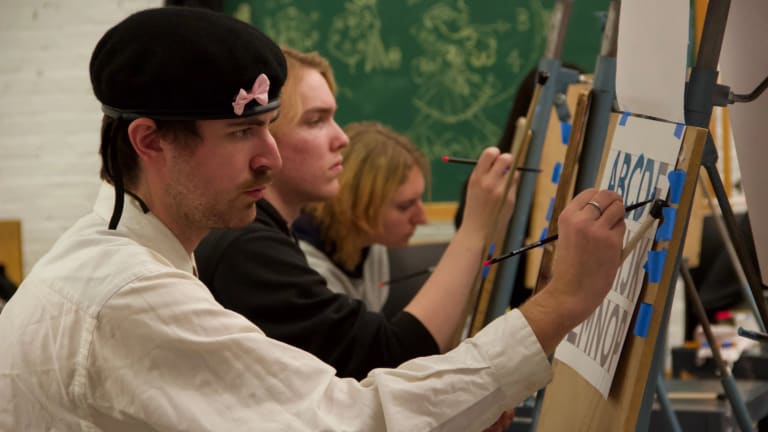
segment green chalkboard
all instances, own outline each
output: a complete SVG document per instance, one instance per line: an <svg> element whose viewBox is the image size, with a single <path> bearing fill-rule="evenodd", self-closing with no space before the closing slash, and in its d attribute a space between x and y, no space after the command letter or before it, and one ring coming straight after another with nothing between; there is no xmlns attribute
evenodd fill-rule
<svg viewBox="0 0 768 432"><path fill-rule="evenodd" d="M342 125L357 120L377 120L410 137L433 162L431 201L453 201L457 199L468 170L445 166L438 160L444 155L475 157L483 147L496 144L502 132L517 86L529 69L537 65L544 50L549 17L554 0L344 0L229 0L224 3L225 12L255 25L279 43L304 51L315 50L327 57L333 66L339 88L337 121ZM600 41L600 19L593 13L597 10L591 2L607 9L607 1L576 1L562 60L582 64L587 71L594 65Z"/></svg>

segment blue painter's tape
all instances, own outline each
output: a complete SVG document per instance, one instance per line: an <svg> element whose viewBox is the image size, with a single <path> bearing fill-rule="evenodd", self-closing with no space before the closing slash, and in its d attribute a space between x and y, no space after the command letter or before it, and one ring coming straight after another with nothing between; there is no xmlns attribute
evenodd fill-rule
<svg viewBox="0 0 768 432"><path fill-rule="evenodd" d="M680 139L682 136L684 129L684 124L682 123L677 123L674 132L674 136L678 139Z"/></svg>
<svg viewBox="0 0 768 432"><path fill-rule="evenodd" d="M552 183L557 184L559 181L562 169L562 162L558 162L554 165L553 169L552 178Z"/></svg>
<svg viewBox="0 0 768 432"><path fill-rule="evenodd" d="M543 228L543 229L539 238L539 240L542 240L546 238L548 231L548 227Z"/></svg>
<svg viewBox="0 0 768 432"><path fill-rule="evenodd" d="M647 260L644 266L644 268L648 275L648 283L656 283L660 282L663 269L666 258L667 250L666 248L659 251L649 251Z"/></svg>
<svg viewBox="0 0 768 432"><path fill-rule="evenodd" d="M491 243L487 257L487 259L491 259L493 255L495 250L496 244L494 241L493 243ZM481 274L481 278L484 280L487 276L490 270L490 266L483 266L483 268Z"/></svg>
<svg viewBox="0 0 768 432"><path fill-rule="evenodd" d="M686 176L685 170L678 169L672 171L668 173L669 191L669 203L674 205L675 204L679 204Z"/></svg>
<svg viewBox="0 0 768 432"><path fill-rule="evenodd" d="M546 216L546 220L548 223L551 219L552 214L554 205L554 197L551 197L548 208Z"/></svg>
<svg viewBox="0 0 768 432"><path fill-rule="evenodd" d="M629 112L623 112L620 119L619 124L621 126L625 126L629 117L630 117L631 113Z"/></svg>
<svg viewBox="0 0 768 432"><path fill-rule="evenodd" d="M663 241L671 240L672 236L676 218L677 208L667 207L662 208L663 216L663 223L658 229L656 233L656 240Z"/></svg>
<svg viewBox="0 0 768 432"><path fill-rule="evenodd" d="M640 302L639 306L637 318L635 325L634 332L635 335L643 338L647 337L648 330L650 323L651 318L653 311L653 307L651 304L644 302Z"/></svg>
<svg viewBox="0 0 768 432"><path fill-rule="evenodd" d="M561 128L561 134L562 144L566 146L569 142L572 126L570 123L564 122L560 122Z"/></svg>

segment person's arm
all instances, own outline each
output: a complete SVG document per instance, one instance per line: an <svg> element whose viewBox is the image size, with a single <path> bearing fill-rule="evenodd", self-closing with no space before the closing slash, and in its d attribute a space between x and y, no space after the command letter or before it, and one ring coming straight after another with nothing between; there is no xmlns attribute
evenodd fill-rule
<svg viewBox="0 0 768 432"><path fill-rule="evenodd" d="M92 422L110 431L110 417L134 423L137 430L343 430L377 431L390 430L481 430L494 422L504 409L512 407L544 384L551 376L546 358L522 316L513 311L446 355L416 358L395 369L376 369L362 382L334 377L334 370L308 353L267 337L244 317L219 306L204 287L190 275L173 270L143 276L117 292L101 310L84 341L90 349L87 362L73 387L79 400L85 401Z"/></svg>
<svg viewBox="0 0 768 432"><path fill-rule="evenodd" d="M462 324L463 313L476 276L480 270L484 255L483 246L498 227L494 223L507 224L504 215L509 216L514 200L514 187L504 197L504 189L508 175L515 175L508 170L512 160L510 154L501 154L497 148L488 148L482 154L469 180L466 207L461 226L452 239L432 274L414 298L405 308L423 323L435 339L443 352L450 347L455 329ZM505 208L500 218L493 211L503 204Z"/></svg>
<svg viewBox="0 0 768 432"><path fill-rule="evenodd" d="M545 352L551 353L570 330L589 316L602 301L610 289L619 266L625 227L624 219L625 213L621 197L614 192L589 189L582 192L571 201L558 218L558 240L551 281L543 290L529 299L520 309L536 335ZM586 204L591 200L597 202L603 210L600 216L594 206Z"/></svg>
<svg viewBox="0 0 768 432"><path fill-rule="evenodd" d="M243 315L259 327L269 336L310 352L337 369L338 376L362 379L372 369L379 367L394 367L411 358L438 353L438 347L430 334L418 320L408 313L400 313L389 322L382 314L368 311L362 302L330 291L324 279L308 265L303 253L288 235L273 227L252 225L232 239L212 257L204 249L213 239L207 239L196 252L201 269L201 278L211 289L215 297L222 305Z"/></svg>

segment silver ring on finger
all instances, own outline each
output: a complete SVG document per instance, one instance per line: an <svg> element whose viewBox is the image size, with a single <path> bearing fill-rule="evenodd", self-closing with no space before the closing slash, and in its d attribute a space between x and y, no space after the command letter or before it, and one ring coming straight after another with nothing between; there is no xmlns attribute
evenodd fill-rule
<svg viewBox="0 0 768 432"><path fill-rule="evenodd" d="M603 212L603 209L599 203L598 204L595 200L591 200L586 204L592 206L598 211L599 215L598 217L602 216Z"/></svg>

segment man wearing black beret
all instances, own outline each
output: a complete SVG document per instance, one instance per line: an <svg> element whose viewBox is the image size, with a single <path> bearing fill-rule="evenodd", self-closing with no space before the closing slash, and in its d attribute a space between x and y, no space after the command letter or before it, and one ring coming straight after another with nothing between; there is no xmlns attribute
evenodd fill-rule
<svg viewBox="0 0 768 432"><path fill-rule="evenodd" d="M244 317L220 306L197 277L192 251L211 228L244 226L255 218L255 205L282 162L267 126L276 119L279 93L285 79L285 60L273 42L253 27L228 17L203 10L166 8L135 13L108 31L98 43L91 59L91 81L104 113L101 148L103 185L92 211L67 231L35 266L0 315L0 430L206 431L257 430L478 430L492 423L499 415L548 381L551 373L545 357L574 325L588 316L608 291L619 262L624 213L619 197L609 191L580 193L560 217L560 239L554 277L549 286L520 309L500 318L447 354L412 360L395 369L377 369L362 381L336 378L333 369L308 353L268 338Z"/></svg>

